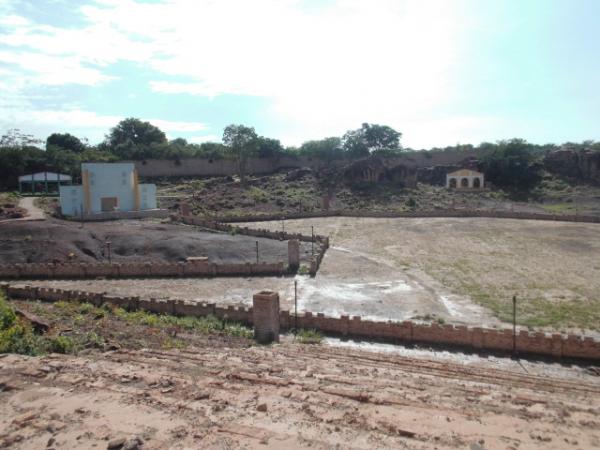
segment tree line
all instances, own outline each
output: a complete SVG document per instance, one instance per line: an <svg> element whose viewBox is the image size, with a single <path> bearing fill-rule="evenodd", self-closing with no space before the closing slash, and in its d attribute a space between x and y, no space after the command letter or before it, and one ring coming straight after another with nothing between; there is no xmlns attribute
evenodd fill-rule
<svg viewBox="0 0 600 450"><path fill-rule="evenodd" d="M80 162L107 162L126 160L205 158L209 159L232 158L237 161L240 175L243 182L249 157L269 158L287 156L305 156L331 161L341 159L353 160L371 156L391 157L400 155L405 152L424 151L401 147L400 141L402 134L389 126L365 123L358 129L350 130L342 136L308 141L297 147L284 147L279 140L258 135L253 127L231 124L224 129L222 142L191 143L182 138L168 140L164 132L150 123L136 118L128 118L119 122L99 145L90 145L88 141L67 133L53 133L43 142L17 129L10 130L0 137L0 188L9 189L17 187L19 175L43 171L66 173L76 178L80 176ZM500 185L517 184L527 185L535 181L539 173L540 156L559 147L553 144L535 145L519 139L493 143L483 143L478 146L468 144L429 149L428 152L475 152L481 156L488 178ZM587 141L582 143L568 143L573 148L600 151L600 143Z"/></svg>

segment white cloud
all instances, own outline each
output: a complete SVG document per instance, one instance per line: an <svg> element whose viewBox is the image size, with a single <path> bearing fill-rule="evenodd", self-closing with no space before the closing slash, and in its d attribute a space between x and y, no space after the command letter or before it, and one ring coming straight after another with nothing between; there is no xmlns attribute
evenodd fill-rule
<svg viewBox="0 0 600 450"><path fill-rule="evenodd" d="M18 110L11 113L0 107L0 127L7 129L14 127L22 127L33 132L38 136L44 137L53 132L68 132L84 135L94 142L100 141L105 133L126 117L115 115L101 115L94 112L79 109L61 110ZM192 132L203 131L208 127L204 124L197 122L173 121L142 118L141 120L147 121L156 126L166 133Z"/></svg>
<svg viewBox="0 0 600 450"><path fill-rule="evenodd" d="M76 84L98 85L112 80L103 70L117 61L137 62L155 70L156 76L149 86L156 93L199 95L211 97L223 94L262 96L269 99L268 118L281 131L277 137L289 145L307 139L339 134L366 121L388 124L405 133L404 144L432 139L427 125L430 113L451 100L454 95L464 10L461 2L406 0L342 0L307 9L300 0L170 0L149 3L130 0L98 0L93 4L79 7L86 24L79 27L60 28L37 24L17 15L8 15L3 22L10 31L0 37L5 50L0 53L0 59L28 74L27 82L42 85ZM94 117L83 111L64 111L62 117L86 126L90 121L104 127L108 116ZM172 131L191 132L205 129L187 122ZM172 81L160 78L167 75L189 81ZM417 135L407 126L412 122ZM456 126L457 133L466 127Z"/></svg>

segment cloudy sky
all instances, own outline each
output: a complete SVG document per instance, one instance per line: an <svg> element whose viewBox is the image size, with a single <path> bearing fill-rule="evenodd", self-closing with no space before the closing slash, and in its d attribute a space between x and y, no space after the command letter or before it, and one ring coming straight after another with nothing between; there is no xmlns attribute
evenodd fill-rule
<svg viewBox="0 0 600 450"><path fill-rule="evenodd" d="M297 145L305 140L340 135L364 122L387 124L403 133L403 145L420 148L521 137L537 143L600 140L600 1L594 0L361 0L0 0L0 134L14 126L44 139L51 132L70 132L96 143L123 117L139 117L160 127L171 138L182 136L193 142L220 139L224 127L232 122L254 126L259 134L281 139L284 145Z"/></svg>

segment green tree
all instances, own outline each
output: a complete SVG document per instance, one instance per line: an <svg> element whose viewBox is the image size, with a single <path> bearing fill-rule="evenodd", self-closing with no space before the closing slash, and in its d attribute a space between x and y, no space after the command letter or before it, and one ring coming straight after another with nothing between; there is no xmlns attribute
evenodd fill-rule
<svg viewBox="0 0 600 450"><path fill-rule="evenodd" d="M349 157L358 158L369 156L372 152L378 152L394 150L400 150L400 140L401 134L389 126L373 124L363 123L360 129L347 131L342 138L342 146Z"/></svg>
<svg viewBox="0 0 600 450"><path fill-rule="evenodd" d="M261 136L257 138L256 148L257 156L261 158L267 158L276 156L282 154L284 150L279 140Z"/></svg>
<svg viewBox="0 0 600 450"><path fill-rule="evenodd" d="M168 144L165 133L155 126L148 122L135 118L127 118L118 123L110 132L106 137L101 149L107 149L123 159L142 159L148 148L152 145Z"/></svg>
<svg viewBox="0 0 600 450"><path fill-rule="evenodd" d="M242 185L245 185L246 170L248 158L252 155L256 154L258 142L258 137L254 128L241 125L237 125L231 124L224 129L223 138L223 142L227 149L228 153L232 155L236 160L238 165L238 171Z"/></svg>
<svg viewBox="0 0 600 450"><path fill-rule="evenodd" d="M81 153L85 151L86 145L78 138L68 133L52 133L46 140L46 150L49 150L51 148L59 148L77 153Z"/></svg>
<svg viewBox="0 0 600 450"><path fill-rule="evenodd" d="M344 158L344 151L342 147L341 140L339 137L330 137L324 139L307 141L303 143L299 149L300 155L305 156L319 158L329 162L334 160Z"/></svg>
<svg viewBox="0 0 600 450"><path fill-rule="evenodd" d="M495 185L518 190L529 189L538 183L541 178L541 165L534 154L535 146L522 139L513 139L505 141L499 141L495 150L489 151L489 145L486 145L488 152L483 159L483 165L486 177L490 181Z"/></svg>

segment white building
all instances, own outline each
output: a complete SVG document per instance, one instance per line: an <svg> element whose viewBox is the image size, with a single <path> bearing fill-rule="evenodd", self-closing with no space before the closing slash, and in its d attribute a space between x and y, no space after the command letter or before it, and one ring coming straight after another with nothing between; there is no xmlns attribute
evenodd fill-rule
<svg viewBox="0 0 600 450"><path fill-rule="evenodd" d="M60 186L60 202L62 214L66 216L92 215L107 212L121 211L126 212L153 209L157 209L156 198L156 188L154 184L139 184L137 172L133 163L82 163L82 185L74 186Z"/></svg>
<svg viewBox="0 0 600 450"><path fill-rule="evenodd" d="M451 189L484 189L484 174L473 170L465 169L461 169L454 172L448 173L446 176L446 188Z"/></svg>

